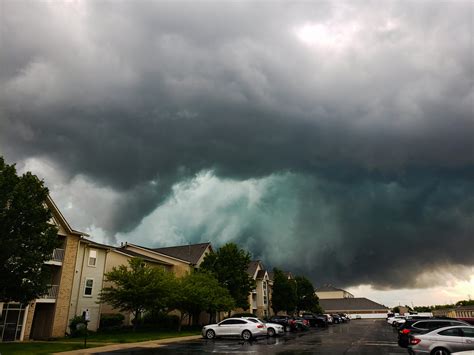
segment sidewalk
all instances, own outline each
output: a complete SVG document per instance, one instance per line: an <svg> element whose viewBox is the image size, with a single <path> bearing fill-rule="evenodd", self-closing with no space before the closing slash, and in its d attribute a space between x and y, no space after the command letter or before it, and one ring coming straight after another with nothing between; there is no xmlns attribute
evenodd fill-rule
<svg viewBox="0 0 474 355"><path fill-rule="evenodd" d="M131 343L120 343L116 344L78 350L57 353L53 354L69 355L73 355L94 354L104 352L108 352L126 349L133 348L156 348L169 343L186 341L193 340L197 340L203 337L200 335L195 335L191 336L171 338Z"/></svg>

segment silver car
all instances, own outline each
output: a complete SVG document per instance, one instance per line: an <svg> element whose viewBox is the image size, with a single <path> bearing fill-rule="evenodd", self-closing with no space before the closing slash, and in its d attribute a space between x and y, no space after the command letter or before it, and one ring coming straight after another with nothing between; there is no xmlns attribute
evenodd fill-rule
<svg viewBox="0 0 474 355"><path fill-rule="evenodd" d="M267 336L267 329L265 324L258 323L242 318L229 318L224 320L217 324L213 324L204 326L202 330L202 336L208 339L213 339L217 337L240 337L245 340L249 340L256 337L261 336Z"/></svg>
<svg viewBox="0 0 474 355"><path fill-rule="evenodd" d="M285 333L284 327L282 325L274 323L265 322L255 317L242 317L244 318L254 322L266 325L267 331L267 335L271 337L282 335Z"/></svg>
<svg viewBox="0 0 474 355"><path fill-rule="evenodd" d="M474 350L474 326L451 326L437 329L424 334L422 334L411 336L408 350L410 354L447 355L456 352L470 350Z"/></svg>

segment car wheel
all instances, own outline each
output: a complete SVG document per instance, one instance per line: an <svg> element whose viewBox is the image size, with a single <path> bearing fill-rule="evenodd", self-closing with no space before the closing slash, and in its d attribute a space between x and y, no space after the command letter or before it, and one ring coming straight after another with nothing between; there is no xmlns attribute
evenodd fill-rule
<svg viewBox="0 0 474 355"><path fill-rule="evenodd" d="M438 348L434 349L431 353L431 355L448 355L452 354L446 349L442 348Z"/></svg>
<svg viewBox="0 0 474 355"><path fill-rule="evenodd" d="M269 335L267 336L274 337L276 332L275 331L273 328L268 328L267 334Z"/></svg>
<svg viewBox="0 0 474 355"><path fill-rule="evenodd" d="M207 330L206 333L206 338L209 339L214 339L216 336L215 332L212 330Z"/></svg>
<svg viewBox="0 0 474 355"><path fill-rule="evenodd" d="M250 340L252 337L252 333L249 331L248 330L244 330L242 333L242 338L245 340Z"/></svg>

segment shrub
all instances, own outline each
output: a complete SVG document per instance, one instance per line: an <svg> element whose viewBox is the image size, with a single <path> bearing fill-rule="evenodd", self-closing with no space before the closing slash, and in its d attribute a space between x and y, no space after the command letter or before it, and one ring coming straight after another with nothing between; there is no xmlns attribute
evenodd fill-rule
<svg viewBox="0 0 474 355"><path fill-rule="evenodd" d="M116 328L121 327L125 318L122 314L118 313L116 314L102 314L100 320L100 327L101 329L106 328Z"/></svg>
<svg viewBox="0 0 474 355"><path fill-rule="evenodd" d="M85 322L82 316L76 316L72 318L71 318L69 322L70 336L73 337L81 337L85 335L86 329Z"/></svg>

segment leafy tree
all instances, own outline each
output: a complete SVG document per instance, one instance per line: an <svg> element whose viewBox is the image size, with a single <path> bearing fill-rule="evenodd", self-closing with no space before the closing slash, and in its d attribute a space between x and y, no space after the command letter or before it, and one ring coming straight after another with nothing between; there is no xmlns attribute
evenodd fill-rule
<svg viewBox="0 0 474 355"><path fill-rule="evenodd" d="M176 281L173 274L158 267L151 266L147 264L141 258L133 258L129 260L129 266L123 265L115 267L109 272L105 274L105 281L113 283L111 285L103 288L100 294L100 301L108 303L118 310L131 312L134 317L134 329L139 325L143 312L153 309L164 309L170 304L173 294L173 290L176 290Z"/></svg>
<svg viewBox="0 0 474 355"><path fill-rule="evenodd" d="M193 317L195 322L201 311L206 311L211 314L220 311L230 311L234 306L234 301L226 288L222 287L214 276L205 272L193 272L178 280L178 285L177 290L180 290L176 294L172 306L181 312L181 317L178 330L181 330L181 325L185 317Z"/></svg>
<svg viewBox="0 0 474 355"><path fill-rule="evenodd" d="M49 222L52 217L51 211L47 207L46 203L48 195L48 191L43 182L29 172L21 176L17 175L15 166L5 164L4 159L0 156L0 276L0 301L6 302L13 301L26 303L44 294L51 276L50 269L43 263L51 259L54 248L58 247L60 242L57 236L57 228Z"/></svg>
<svg viewBox="0 0 474 355"><path fill-rule="evenodd" d="M287 276L280 270L274 267L274 278L272 298L272 308L276 314L281 311L285 311L289 314L293 314L297 306L297 289L296 284L294 280L289 280Z"/></svg>
<svg viewBox="0 0 474 355"><path fill-rule="evenodd" d="M254 280L248 275L247 270L249 264L251 260L250 254L233 243L227 243L215 252L207 254L200 267L202 270L210 272L216 277L220 284L224 286L234 300L236 307L247 309L249 308L248 297L249 293L255 286Z"/></svg>
<svg viewBox="0 0 474 355"><path fill-rule="evenodd" d="M308 311L318 313L320 313L321 309L319 306L319 299L315 293L314 287L310 281L306 277L302 276L296 276L295 279L297 290L297 305L296 303L297 312L304 311Z"/></svg>
<svg viewBox="0 0 474 355"><path fill-rule="evenodd" d="M471 299L467 300L463 300L456 302L455 306L470 306L474 305L474 300L470 300Z"/></svg>
<svg viewBox="0 0 474 355"><path fill-rule="evenodd" d="M393 307L392 310L393 313L400 313L400 309L397 305L396 307Z"/></svg>

